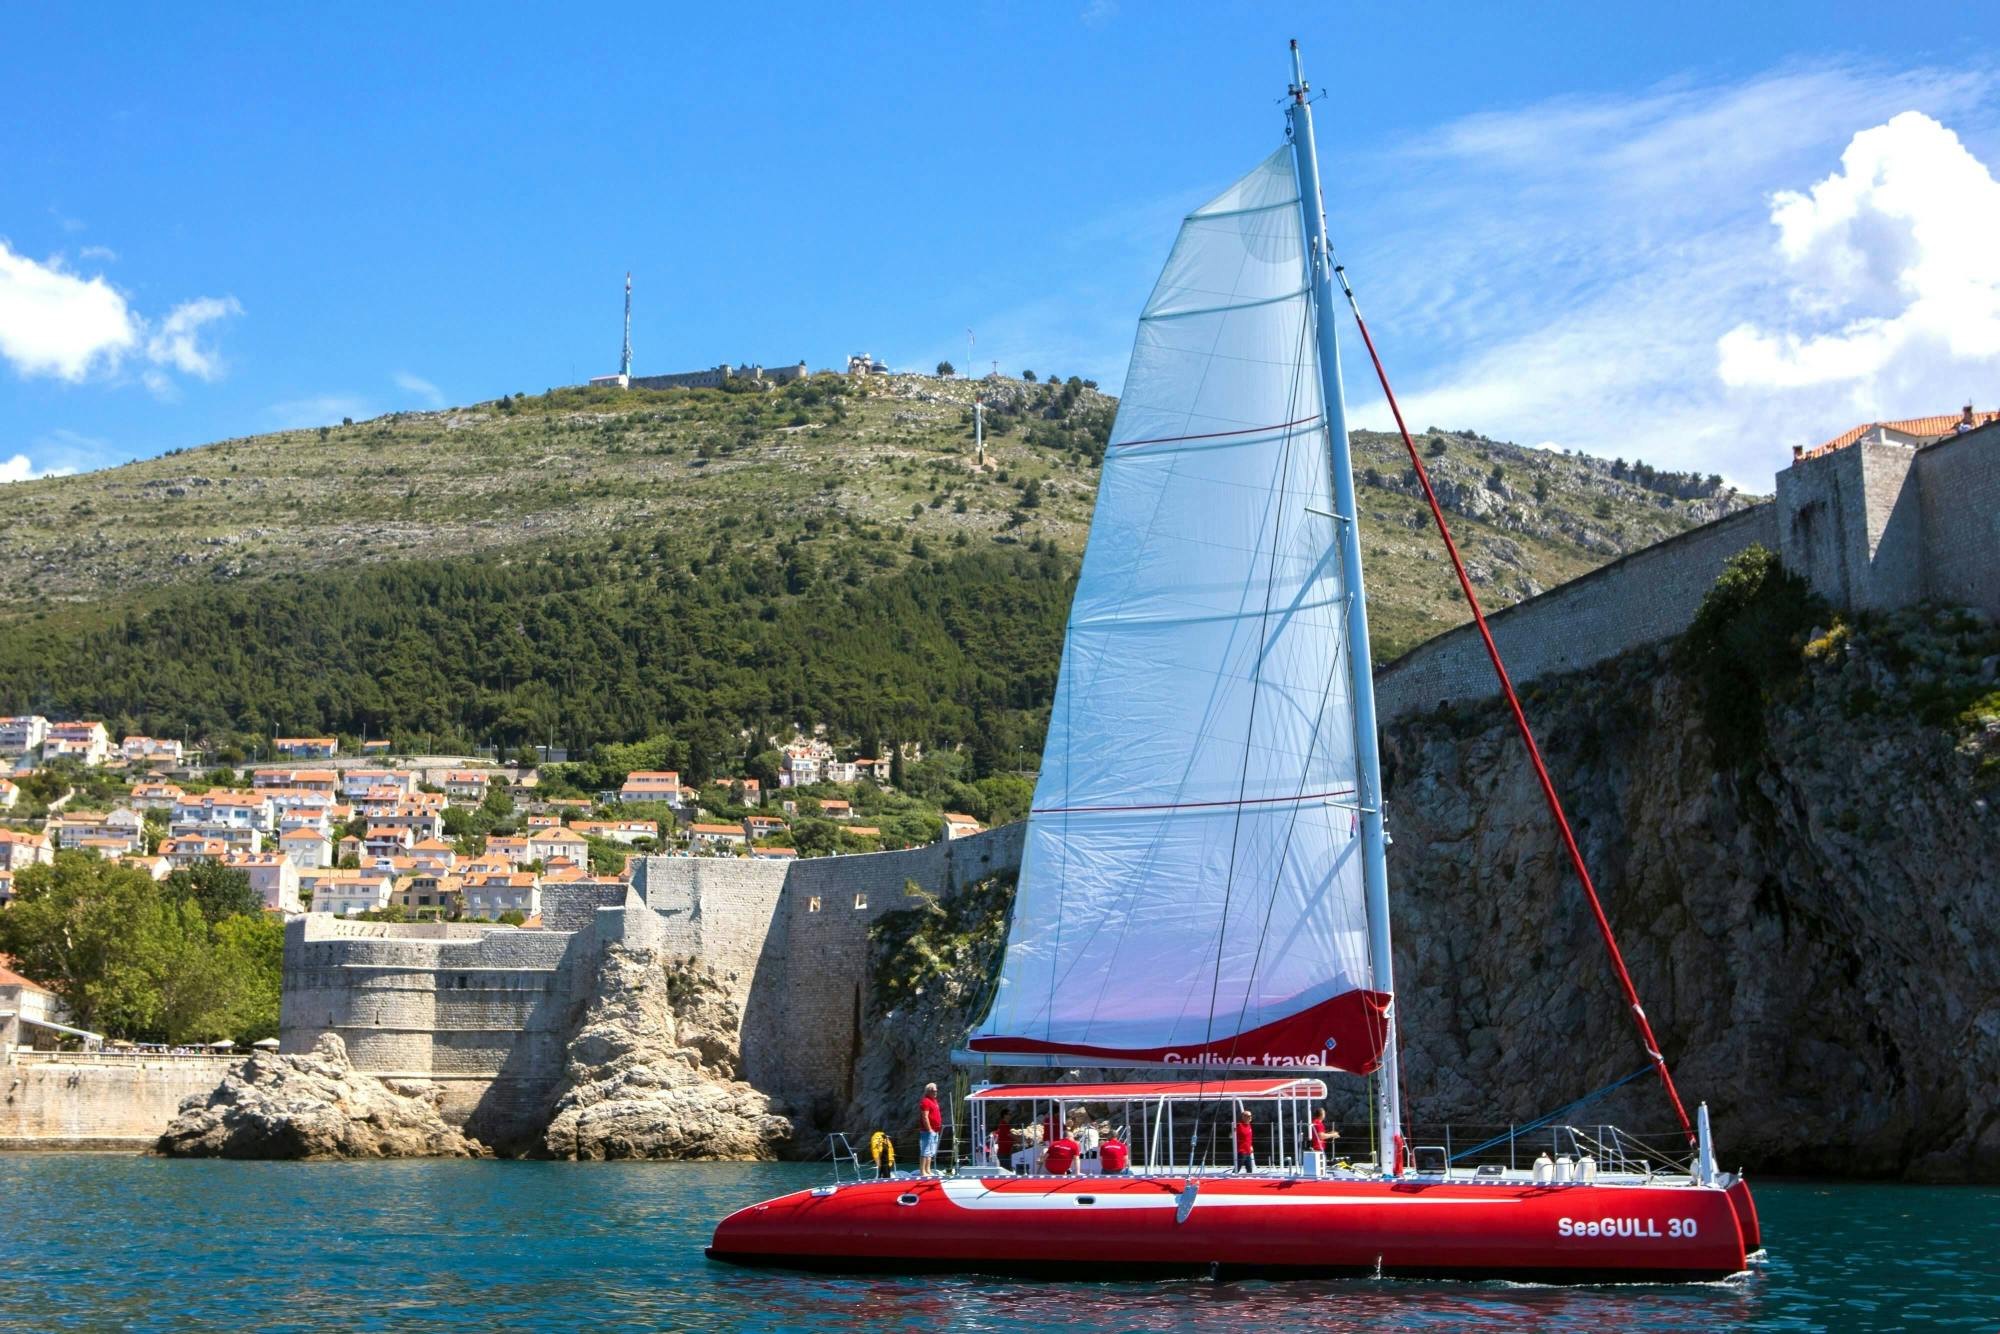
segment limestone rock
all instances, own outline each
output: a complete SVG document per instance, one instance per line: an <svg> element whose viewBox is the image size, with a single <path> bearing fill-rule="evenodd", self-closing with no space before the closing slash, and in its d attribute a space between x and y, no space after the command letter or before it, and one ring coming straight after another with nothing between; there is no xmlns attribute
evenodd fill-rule
<svg viewBox="0 0 2000 1334"><path fill-rule="evenodd" d="M1719 761L1699 691L1666 648L1639 650L1583 674L1537 681L1527 707L1648 1013L1688 1105L1709 1101L1724 1163L1793 1174L2000 1180L2000 907L2000 804L1991 800L2000 744L1970 723L1924 721L1922 697L1892 698L1881 677L1888 661L1946 679L1991 651L1968 629L1958 652L1933 646L1917 612L1851 635L1841 652L1823 652L1764 710L1764 738L1747 764ZM1600 942L1507 716L1493 704L1398 721L1385 731L1385 770L1395 838L1390 857L1404 1080L1420 1138L1450 1120L1466 1134L1549 1110L1645 1065ZM1576 1124L1612 1122L1671 1146L1673 1119L1650 1076L1575 1115Z"/></svg>
<svg viewBox="0 0 2000 1334"><path fill-rule="evenodd" d="M792 1136L792 1124L766 1096L740 1080L740 1015L720 984L694 966L650 948L611 943L602 952L591 997L570 1042L564 1078L542 1144L552 1156L585 1159L765 1160L775 1158Z"/></svg>
<svg viewBox="0 0 2000 1334"><path fill-rule="evenodd" d="M341 1037L327 1033L309 1054L253 1053L206 1096L188 1099L155 1146L166 1156L296 1159L450 1156L480 1156L481 1146L441 1120L439 1091L426 1081L383 1081L351 1069Z"/></svg>

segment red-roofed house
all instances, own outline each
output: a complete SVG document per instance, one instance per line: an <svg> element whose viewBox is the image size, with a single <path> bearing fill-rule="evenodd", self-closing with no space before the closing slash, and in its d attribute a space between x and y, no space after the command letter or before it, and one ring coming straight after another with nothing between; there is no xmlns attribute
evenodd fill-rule
<svg viewBox="0 0 2000 1334"><path fill-rule="evenodd" d="M308 827L298 827L285 832L279 836L279 847L284 857L300 870L320 869L332 865L333 858L330 840L325 830Z"/></svg>
<svg viewBox="0 0 2000 1334"><path fill-rule="evenodd" d="M690 844L693 848L717 850L744 846L747 841L744 829L741 825L725 824L693 823L688 828Z"/></svg>
<svg viewBox="0 0 2000 1334"><path fill-rule="evenodd" d="M198 836L186 836L166 839L161 846L161 853L174 869L183 869L204 861L221 861L231 852L230 846L224 839Z"/></svg>
<svg viewBox="0 0 2000 1334"><path fill-rule="evenodd" d="M1869 422L1851 428L1816 447L1796 449L1795 458L1817 458L1859 442L1915 447L1953 434L1964 433L1991 422L2000 421L2000 410L1977 410L1968 403L1959 413L1916 418Z"/></svg>
<svg viewBox="0 0 2000 1334"><path fill-rule="evenodd" d="M443 786L445 794L453 804L476 805L484 801L490 787L491 775L485 771L474 770L470 771L453 771L446 774Z"/></svg>
<svg viewBox="0 0 2000 1334"><path fill-rule="evenodd" d="M34 864L49 864L53 862L53 850L50 840L42 834L0 828L0 869L17 870Z"/></svg>
<svg viewBox="0 0 2000 1334"><path fill-rule="evenodd" d="M607 839L630 845L643 838L657 839L659 835L658 821L642 820L612 820L608 821L577 821L572 827L580 834Z"/></svg>
<svg viewBox="0 0 2000 1334"><path fill-rule="evenodd" d="M778 817L752 814L743 819L743 828L746 835L753 840L769 838L785 831L787 827L786 822Z"/></svg>
<svg viewBox="0 0 2000 1334"><path fill-rule="evenodd" d="M110 755L110 741L104 723L96 721L50 723L41 749L45 760L74 759L87 766L102 765Z"/></svg>
<svg viewBox="0 0 2000 1334"><path fill-rule="evenodd" d="M54 992L17 972L11 956L0 954L0 1058L8 1057L16 1048L30 1045L34 1033L38 1031L51 1035L60 1031L64 1015L60 1002Z"/></svg>
<svg viewBox="0 0 2000 1334"><path fill-rule="evenodd" d="M974 818L966 814L946 812L943 817L946 840L954 840L982 832L984 827Z"/></svg>
<svg viewBox="0 0 2000 1334"><path fill-rule="evenodd" d="M684 790L678 771L634 771L628 775L619 792L619 800L626 802L663 802L678 809L684 800Z"/></svg>
<svg viewBox="0 0 2000 1334"><path fill-rule="evenodd" d="M338 742L336 737L282 737L273 739L273 748L279 754L292 758L329 758L338 754Z"/></svg>
<svg viewBox="0 0 2000 1334"><path fill-rule="evenodd" d="M538 830L527 837L531 850L530 860L541 860L546 866L552 859L563 858L583 865L587 860L588 844L584 836L569 829L557 828Z"/></svg>
<svg viewBox="0 0 2000 1334"><path fill-rule="evenodd" d="M510 866L518 868L526 865L535 859L536 855L527 838L522 836L502 835L492 835L486 839L485 856L504 858Z"/></svg>
<svg viewBox="0 0 2000 1334"><path fill-rule="evenodd" d="M144 736L126 736L120 743L120 753L125 759L133 761L162 761L178 764L182 758L183 746L178 740L161 739Z"/></svg>

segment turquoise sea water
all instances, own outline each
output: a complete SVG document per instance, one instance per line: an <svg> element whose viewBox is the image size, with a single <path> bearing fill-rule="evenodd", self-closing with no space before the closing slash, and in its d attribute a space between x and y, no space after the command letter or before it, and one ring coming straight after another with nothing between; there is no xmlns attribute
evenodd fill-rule
<svg viewBox="0 0 2000 1334"><path fill-rule="evenodd" d="M978 1279L839 1279L712 1266L700 1253L716 1218L745 1203L825 1179L826 1168L798 1165L696 1165L445 1162L300 1164L174 1162L109 1155L0 1155L0 1331L143 1330L659 1330L998 1331L1223 1329L1250 1334L1348 1330L1855 1330L2000 1328L2000 1190L1774 1182L1756 1186L1771 1262L1763 1272L1725 1284L1581 1289L1405 1282L1030 1284Z"/></svg>

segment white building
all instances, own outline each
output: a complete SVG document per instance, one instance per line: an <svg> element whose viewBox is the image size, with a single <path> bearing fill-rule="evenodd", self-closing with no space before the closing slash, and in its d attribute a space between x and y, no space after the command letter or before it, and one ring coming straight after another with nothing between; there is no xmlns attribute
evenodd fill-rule
<svg viewBox="0 0 2000 1334"><path fill-rule="evenodd" d="M49 725L47 718L37 715L0 717L0 754L19 754L35 752L42 746L47 736Z"/></svg>
<svg viewBox="0 0 2000 1334"><path fill-rule="evenodd" d="M50 723L41 748L44 760L74 759L87 767L102 765L110 756L110 738L103 723L96 721Z"/></svg>
<svg viewBox="0 0 2000 1334"><path fill-rule="evenodd" d="M185 794L174 802L171 815L171 831L176 834L216 831L263 832L273 826L273 806L268 794L212 790L197 794Z"/></svg>
<svg viewBox="0 0 2000 1334"><path fill-rule="evenodd" d="M0 828L0 869L15 871L31 865L53 863L53 850L50 840L45 835Z"/></svg>
<svg viewBox="0 0 2000 1334"><path fill-rule="evenodd" d="M536 877L527 873L515 873L467 875L462 884L463 908L466 915L473 918L496 919L505 912L518 912L529 919L540 914L540 887Z"/></svg>
<svg viewBox="0 0 2000 1334"><path fill-rule="evenodd" d="M394 886L393 875L383 871L344 870L319 872L301 877L301 887L311 889L311 911L347 916L367 911L377 911L387 906Z"/></svg>
<svg viewBox="0 0 2000 1334"><path fill-rule="evenodd" d="M135 735L123 738L119 746L120 753L126 760L137 762L160 761L178 764L183 756L183 744L176 740L155 738Z"/></svg>
<svg viewBox="0 0 2000 1334"><path fill-rule="evenodd" d="M281 834L278 841L280 852L284 858L300 871L330 867L333 863L332 847L328 834L324 829L305 826L292 829Z"/></svg>
<svg viewBox="0 0 2000 1334"><path fill-rule="evenodd" d="M446 796L452 803L466 805L477 805L484 801L490 786L490 774L475 770L471 771L454 771L447 773L442 785Z"/></svg>
<svg viewBox="0 0 2000 1334"><path fill-rule="evenodd" d="M252 889L261 898L266 909L295 914L301 911L299 868L279 853L235 854L224 858L223 865L246 873Z"/></svg>

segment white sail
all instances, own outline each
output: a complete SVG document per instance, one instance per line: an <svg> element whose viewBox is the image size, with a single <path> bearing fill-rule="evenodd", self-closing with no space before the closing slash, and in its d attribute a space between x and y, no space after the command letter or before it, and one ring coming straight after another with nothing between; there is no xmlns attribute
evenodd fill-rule
<svg viewBox="0 0 2000 1334"><path fill-rule="evenodd" d="M1188 217L1144 312L1111 440L1070 620L999 988L971 1050L1145 1063L1326 1065L1365 1072L1380 1060L1384 996L1371 987L1355 802L1356 765L1343 624L1344 601L1297 185L1287 147Z"/></svg>

